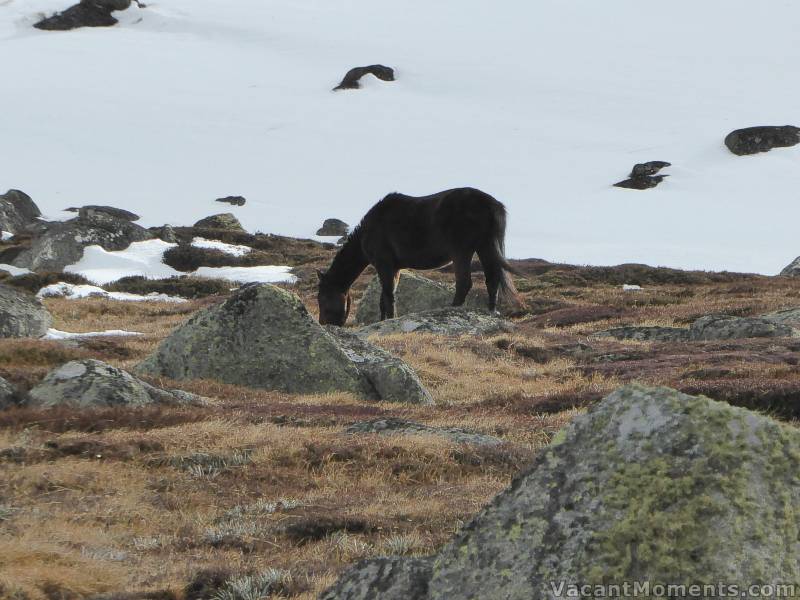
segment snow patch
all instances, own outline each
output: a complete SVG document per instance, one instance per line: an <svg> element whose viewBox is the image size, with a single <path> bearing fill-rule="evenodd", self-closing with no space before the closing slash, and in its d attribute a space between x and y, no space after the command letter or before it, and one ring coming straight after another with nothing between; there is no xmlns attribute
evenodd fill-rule
<svg viewBox="0 0 800 600"><path fill-rule="evenodd" d="M253 249L247 246L230 244L215 240L210 240L199 237L195 237L192 242L193 247L218 250L230 255L238 257L244 256L250 253Z"/></svg>
<svg viewBox="0 0 800 600"><path fill-rule="evenodd" d="M632 284L623 284L622 288L624 292L625 291L637 291L642 290L642 287L638 285Z"/></svg>
<svg viewBox="0 0 800 600"><path fill-rule="evenodd" d="M54 297L60 297L70 299L76 299L94 297L120 301L135 302L153 301L164 302L179 303L188 302L183 298L155 293L144 295L135 294L124 292L107 291L99 287L91 285L76 285L64 282L61 282L42 287L36 295L41 298Z"/></svg>
<svg viewBox="0 0 800 600"><path fill-rule="evenodd" d="M49 340L60 340L99 337L113 337L136 336L144 335L141 333L122 330L109 330L98 332L90 332L78 333L66 332L51 328L50 328L42 339Z"/></svg>
<svg viewBox="0 0 800 600"><path fill-rule="evenodd" d="M7 241L11 240L14 236L14 234L10 232L5 231L1 231L0 234L0 241Z"/></svg>
<svg viewBox="0 0 800 600"><path fill-rule="evenodd" d="M16 276L33 273L29 269L25 268L16 267L12 265L4 264L0 264L0 270L8 272L12 276Z"/></svg>
<svg viewBox="0 0 800 600"><path fill-rule="evenodd" d="M298 278L290 273L292 267L284 266L254 266L252 267L201 267L193 274L199 277L223 279L241 283L295 283Z"/></svg>

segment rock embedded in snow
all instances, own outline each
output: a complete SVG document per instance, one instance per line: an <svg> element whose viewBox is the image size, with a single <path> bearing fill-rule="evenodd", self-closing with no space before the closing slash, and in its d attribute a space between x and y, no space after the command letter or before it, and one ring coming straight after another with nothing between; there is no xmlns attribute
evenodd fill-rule
<svg viewBox="0 0 800 600"><path fill-rule="evenodd" d="M349 225L340 219L332 218L324 220L322 227L315 234L319 236L346 236L349 230Z"/></svg>
<svg viewBox="0 0 800 600"><path fill-rule="evenodd" d="M657 174L662 169L671 166L671 163L663 161L650 161L648 162L635 164L629 176L632 178L646 176L651 176Z"/></svg>
<svg viewBox="0 0 800 600"><path fill-rule="evenodd" d="M28 405L37 408L49 408L65 404L83 408L126 406L136 407L157 403L171 404L202 403L202 398L179 390L165 390L157 388L112 365L93 359L86 359L67 363L49 373L42 382L30 391Z"/></svg>
<svg viewBox="0 0 800 600"><path fill-rule="evenodd" d="M111 13L115 11L124 10L130 7L131 0L81 0L79 3L61 12L46 18L36 23L34 27L43 30L52 30L59 31L70 30L82 27L106 27L115 25L118 21Z"/></svg>
<svg viewBox="0 0 800 600"><path fill-rule="evenodd" d="M451 306L455 292L454 287L427 278L411 271L404 271L400 273L395 295L396 302L395 309L398 317L413 313ZM357 307L355 317L356 322L360 324L369 324L378 322L380 318L380 310L379 306L381 291L380 280L375 276L367 286ZM472 289L468 295L465 303L465 307L486 310L488 302L486 293L477 289Z"/></svg>
<svg viewBox="0 0 800 600"><path fill-rule="evenodd" d="M389 335L403 333L425 333L452 336L473 335L490 335L503 332L511 332L514 324L506 320L489 314L485 312L478 312L460 307L448 307L404 315L404 316L377 322L360 328L356 332L359 337L366 337L373 335Z"/></svg>
<svg viewBox="0 0 800 600"><path fill-rule="evenodd" d="M339 327L331 326L326 328L335 338L339 346L356 367L362 377L366 379L375 391L377 397L384 401L429 405L433 405L433 399L416 374L405 362L361 338Z"/></svg>
<svg viewBox="0 0 800 600"><path fill-rule="evenodd" d="M442 437L456 443L486 446L493 446L502 444L503 440L493 436L481 434L458 428L446 427L433 427L411 421L395 418L382 418L355 423L345 428L345 433L352 434L360 434L371 433L383 435L428 435Z"/></svg>
<svg viewBox="0 0 800 600"><path fill-rule="evenodd" d="M660 582L687 586L702 581L721 581L744 589L753 582L792 582L800 569L800 554L786 549L797 547L797 515L800 511L800 433L797 429L744 409L667 389L630 385L616 391L560 432L530 467L520 475L433 557L383 558L365 560L344 573L319 600L365 600L380 599L427 600L498 598L513 600L559 597L579 594L569 585Z"/></svg>
<svg viewBox="0 0 800 600"><path fill-rule="evenodd" d="M195 223L193 227L200 229L214 229L230 231L245 231L238 219L231 213L222 213L203 218Z"/></svg>
<svg viewBox="0 0 800 600"><path fill-rule="evenodd" d="M115 218L131 221L136 221L140 219L139 215L127 210L109 206L91 205L87 205L82 207L70 207L64 210L67 212L77 212L81 218L90 218L97 213L102 213Z"/></svg>
<svg viewBox="0 0 800 600"><path fill-rule="evenodd" d="M766 152L778 147L790 147L800 143L800 128L789 125L784 126L762 126L752 127L736 130L727 135L724 142L730 151L737 155L747 155Z"/></svg>
<svg viewBox="0 0 800 600"><path fill-rule="evenodd" d="M218 198L214 201L218 202L230 204L234 206L244 206L246 203L246 199L242 196L227 196L229 197Z"/></svg>
<svg viewBox="0 0 800 600"><path fill-rule="evenodd" d="M615 187L640 190L650 189L660 184L669 175L657 175L661 169L672 165L664 161L649 161L651 162L641 163L634 165L628 179L614 184Z"/></svg>
<svg viewBox="0 0 800 600"><path fill-rule="evenodd" d="M383 81L395 81L394 71L392 68L377 64L363 67L357 67L348 71L340 83L333 90L359 89L360 85L359 81L365 74L371 74Z"/></svg>
<svg viewBox="0 0 800 600"><path fill-rule="evenodd" d="M52 323L52 318L39 299L6 285L0 285L0 337L4 338L29 337L37 338L45 335Z"/></svg>
<svg viewBox="0 0 800 600"><path fill-rule="evenodd" d="M135 370L140 373L179 379L210 379L232 384L295 393L320 393L349 392L368 398L380 399L381 391L389 395L400 393L397 386L401 383L411 384L411 377L395 358L387 364L387 375L381 378L376 372L379 361L388 359L377 350L370 353L344 348L335 335L325 329L313 319L297 296L273 285L263 284L242 287L222 304L205 309L180 326L147 358ZM423 398L418 391L409 390L405 397Z"/></svg>
<svg viewBox="0 0 800 600"><path fill-rule="evenodd" d="M47 271L62 271L66 266L79 262L84 254L84 247L96 245L107 251L118 251L128 248L132 243L147 240L152 237L148 230L126 219L119 218L104 212L95 212L64 222L55 222L47 224L45 231L33 240L30 248L24 250L12 261L15 266Z"/></svg>
<svg viewBox="0 0 800 600"><path fill-rule="evenodd" d="M0 196L0 230L14 234L19 233L26 230L41 214L40 210L30 197L30 196L19 190L12 189Z"/></svg>

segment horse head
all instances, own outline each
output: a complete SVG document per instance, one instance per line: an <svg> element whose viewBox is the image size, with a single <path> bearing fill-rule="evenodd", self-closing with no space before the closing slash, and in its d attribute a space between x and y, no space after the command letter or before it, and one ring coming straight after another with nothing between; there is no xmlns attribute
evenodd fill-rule
<svg viewBox="0 0 800 600"><path fill-rule="evenodd" d="M351 304L351 297L348 291L342 291L335 286L329 281L325 272L318 271L319 282L318 287L319 320L320 324L326 325L327 324L339 326L344 326L350 312Z"/></svg>

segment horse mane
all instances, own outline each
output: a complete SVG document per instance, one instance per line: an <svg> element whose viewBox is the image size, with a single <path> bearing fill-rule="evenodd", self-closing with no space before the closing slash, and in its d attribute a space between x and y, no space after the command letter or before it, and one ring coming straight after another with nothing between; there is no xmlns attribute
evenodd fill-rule
<svg viewBox="0 0 800 600"><path fill-rule="evenodd" d="M361 247L362 221L351 230L342 246L335 256L328 270L323 276L325 284L334 288L345 290L349 288L368 263Z"/></svg>

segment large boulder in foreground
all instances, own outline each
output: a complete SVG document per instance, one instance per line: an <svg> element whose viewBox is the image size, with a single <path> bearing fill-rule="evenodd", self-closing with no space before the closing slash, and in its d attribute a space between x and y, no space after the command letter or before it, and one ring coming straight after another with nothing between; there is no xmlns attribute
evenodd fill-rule
<svg viewBox="0 0 800 600"><path fill-rule="evenodd" d="M81 408L95 408L124 406L139 407L156 403L170 404L201 403L202 398L179 390L162 390L151 385L112 365L93 359L86 359L67 363L49 373L42 382L30 391L27 406L39 408L49 408L65 404Z"/></svg>
<svg viewBox="0 0 800 600"><path fill-rule="evenodd" d="M40 210L30 197L22 191L12 189L0 196L0 230L12 233L19 233L23 231L41 215Z"/></svg>
<svg viewBox="0 0 800 600"><path fill-rule="evenodd" d="M401 271L395 295L395 312L398 317L414 313L452 306L455 288L409 271ZM377 323L380 319L380 305L381 287L378 277L374 277L367 286L357 307L355 317L357 323L362 324ZM474 289L468 295L465 307L486 310L488 305L485 292Z"/></svg>
<svg viewBox="0 0 800 600"><path fill-rule="evenodd" d="M39 299L9 286L0 285L0 338L21 337L40 337L46 334L52 323L52 318Z"/></svg>
<svg viewBox="0 0 800 600"><path fill-rule="evenodd" d="M451 336L472 335L487 335L511 331L513 326L510 322L484 312L479 312L459 307L450 307L409 314L399 317L378 322L359 328L356 333L361 337L367 337L373 335L388 335L402 333L426 333Z"/></svg>
<svg viewBox="0 0 800 600"><path fill-rule="evenodd" d="M49 223L43 233L35 239L29 248L22 251L13 261L14 266L27 268L32 270L61 271L68 265L76 263L82 258L85 246L98 245L108 251L119 251L127 248L131 243L150 239L152 236L148 230L127 219L112 215L107 212L92 211L69 221Z"/></svg>
<svg viewBox="0 0 800 600"><path fill-rule="evenodd" d="M787 125L785 126L762 126L752 127L736 130L726 136L724 143L733 154L740 155L746 155L766 152L777 147L790 147L800 143L800 128L793 126Z"/></svg>
<svg viewBox="0 0 800 600"><path fill-rule="evenodd" d="M374 598L402 598L406 600L525 600L568 596L571 590L550 585L635 583L691 584L722 581L745 588L753 582L774 583L794 581L800 569L798 533L800 521L800 431L749 411L700 397L691 397L667 388L650 388L634 385L618 390L558 434L537 460L436 555L427 559L379 559L362 562L344 574L336 585L320 596L324 600L366 600Z"/></svg>
<svg viewBox="0 0 800 600"><path fill-rule="evenodd" d="M313 319L297 296L270 284L244 286L224 303L201 311L166 338L155 352L137 367L137 372L177 379L212 379L231 384L295 393L317 393L350 392L367 398L429 403L430 397L411 384L417 384L416 377L404 364L368 344L345 342L346 334L335 335L321 326Z"/></svg>

